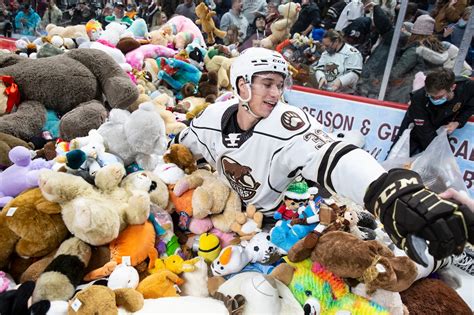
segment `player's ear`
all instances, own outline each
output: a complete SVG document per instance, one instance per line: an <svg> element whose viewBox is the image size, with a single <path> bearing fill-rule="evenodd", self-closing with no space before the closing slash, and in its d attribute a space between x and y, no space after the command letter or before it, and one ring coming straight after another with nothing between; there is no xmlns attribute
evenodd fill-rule
<svg viewBox="0 0 474 315"><path fill-rule="evenodd" d="M242 99L247 99L249 95L250 91L249 92L249 87L246 83L244 79L245 78L240 77L237 82L238 92L239 94Z"/></svg>

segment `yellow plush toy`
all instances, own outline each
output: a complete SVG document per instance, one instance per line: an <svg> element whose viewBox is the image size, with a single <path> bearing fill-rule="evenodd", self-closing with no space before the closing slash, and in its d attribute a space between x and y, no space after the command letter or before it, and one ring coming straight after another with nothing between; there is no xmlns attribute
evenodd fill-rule
<svg viewBox="0 0 474 315"><path fill-rule="evenodd" d="M142 280L137 287L137 291L143 294L144 299L151 299L165 297L174 297L179 296L176 285L182 285L185 281L172 272L166 269L162 269L151 275Z"/></svg>
<svg viewBox="0 0 474 315"><path fill-rule="evenodd" d="M261 40L260 45L265 48L274 49L278 44L282 42L289 37L291 28L296 21L298 17L300 9L300 5L293 2L289 2L285 4L281 4L278 8L279 13L283 18L276 21L271 24L271 28L272 34L265 38Z"/></svg>
<svg viewBox="0 0 474 315"><path fill-rule="evenodd" d="M218 237L213 234L209 233L203 233L199 238L199 243L198 256L202 257L207 263L211 263L218 257L221 250L220 242Z"/></svg>
<svg viewBox="0 0 474 315"><path fill-rule="evenodd" d="M216 11L210 11L206 4L202 1L195 9L195 13L198 18L195 22L196 25L202 25L202 29L207 35L207 43L211 45L215 43L215 36L216 36L222 39L226 36L226 32L221 30L216 27L212 17L216 15Z"/></svg>
<svg viewBox="0 0 474 315"><path fill-rule="evenodd" d="M195 265L199 260L198 256L190 260L184 260L181 256L177 255L172 255L164 259L159 258L155 260L155 268L148 270L152 274L156 273L160 270L166 269L178 275L184 272L191 272L195 270Z"/></svg>

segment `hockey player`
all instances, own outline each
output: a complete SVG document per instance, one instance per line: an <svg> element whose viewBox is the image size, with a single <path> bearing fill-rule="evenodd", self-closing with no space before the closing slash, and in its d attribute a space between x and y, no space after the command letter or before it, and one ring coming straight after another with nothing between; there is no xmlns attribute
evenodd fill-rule
<svg viewBox="0 0 474 315"><path fill-rule="evenodd" d="M196 157L204 157L239 195L244 203L256 205L268 217L272 217L282 198L282 194L293 180L300 176L320 184L331 192L336 192L364 205L369 211L378 216L395 244L406 251L411 258L424 264L422 245L427 246L418 237L428 241L429 252L436 258L446 257L454 253L461 253L466 241L474 243L474 214L466 208L442 199L436 194L425 188L418 174L409 170L397 169L386 172L370 154L352 145L334 140L322 130L322 126L300 109L284 103L281 99L288 77L288 65L280 53L255 46L244 51L233 62L230 72L230 80L237 98L211 105L191 122L190 126L175 137L175 141L187 146Z"/></svg>

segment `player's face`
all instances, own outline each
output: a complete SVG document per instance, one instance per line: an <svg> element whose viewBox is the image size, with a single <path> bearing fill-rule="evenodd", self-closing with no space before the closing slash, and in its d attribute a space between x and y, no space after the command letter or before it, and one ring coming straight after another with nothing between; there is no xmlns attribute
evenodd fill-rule
<svg viewBox="0 0 474 315"><path fill-rule="evenodd" d="M269 73L267 74L258 74L254 75L252 85L251 83L252 97L250 101L249 100L249 105L252 111L257 115L263 118L265 118L269 116L275 106L276 106L282 95L284 86L284 81L283 76L277 73Z"/></svg>

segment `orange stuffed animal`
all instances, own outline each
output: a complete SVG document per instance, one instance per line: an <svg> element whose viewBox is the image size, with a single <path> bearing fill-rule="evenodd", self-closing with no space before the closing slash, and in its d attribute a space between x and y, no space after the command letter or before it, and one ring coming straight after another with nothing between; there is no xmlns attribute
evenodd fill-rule
<svg viewBox="0 0 474 315"><path fill-rule="evenodd" d="M180 295L176 291L176 285L182 285L185 281L172 272L166 269L163 269L147 277L140 282L136 290L141 293L142 293L144 298L148 299L164 297L175 297Z"/></svg>
<svg viewBox="0 0 474 315"><path fill-rule="evenodd" d="M157 251L154 246L155 244L155 231L151 222L147 221L143 224L139 225L130 225L119 234L118 238L113 241L109 244L111 260L102 267L92 271L84 277L84 281L90 281L110 275L119 263L121 265L123 257L130 257L130 262L131 266L136 266L149 257L148 269L153 268L158 255Z"/></svg>

